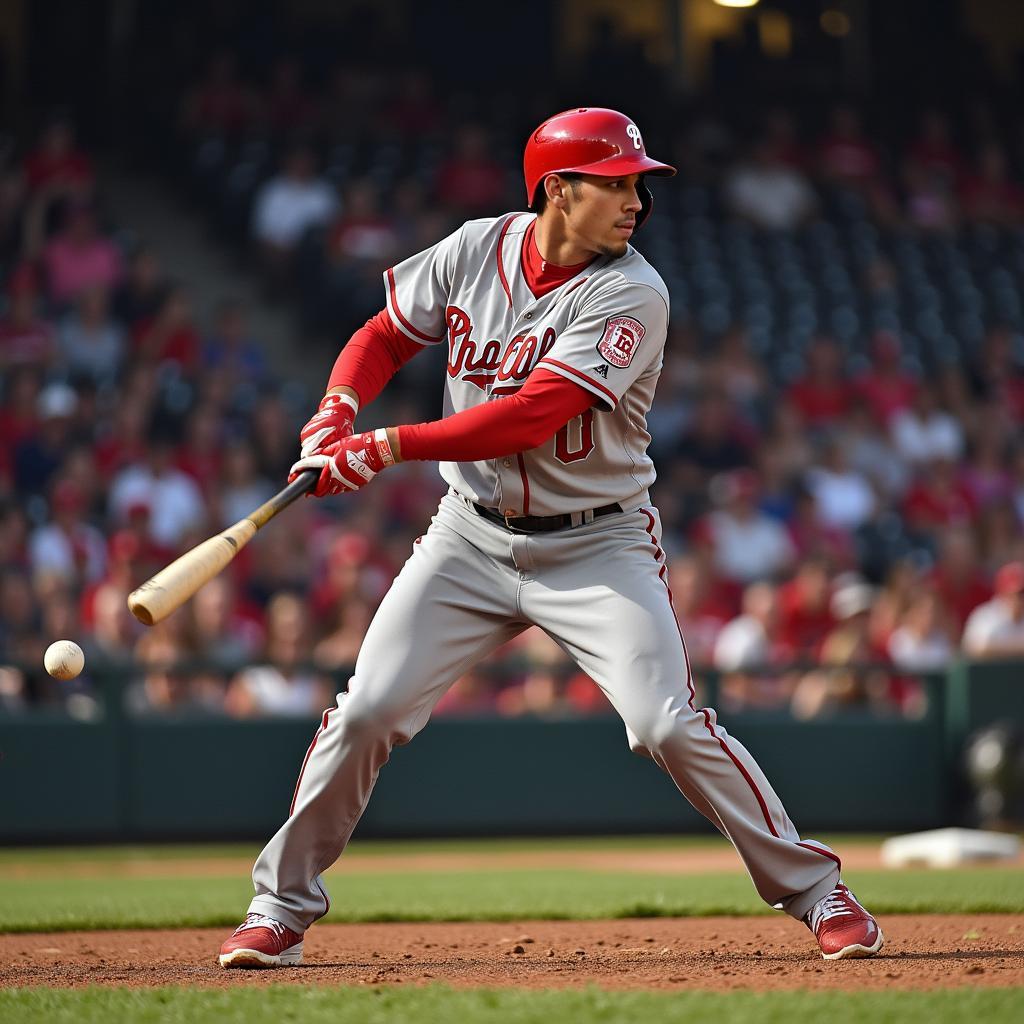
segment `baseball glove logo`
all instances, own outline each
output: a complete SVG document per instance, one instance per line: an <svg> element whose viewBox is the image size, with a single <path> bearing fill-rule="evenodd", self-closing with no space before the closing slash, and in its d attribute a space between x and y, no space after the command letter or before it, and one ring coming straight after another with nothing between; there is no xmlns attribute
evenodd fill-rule
<svg viewBox="0 0 1024 1024"><path fill-rule="evenodd" d="M608 318L604 334L596 347L606 362L618 368L628 367L645 333L645 328L637 319L626 316Z"/></svg>

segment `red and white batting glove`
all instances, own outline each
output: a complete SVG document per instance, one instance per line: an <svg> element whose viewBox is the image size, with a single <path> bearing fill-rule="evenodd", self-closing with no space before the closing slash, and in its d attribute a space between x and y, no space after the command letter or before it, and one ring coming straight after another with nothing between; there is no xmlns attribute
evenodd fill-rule
<svg viewBox="0 0 1024 1024"><path fill-rule="evenodd" d="M346 437L317 453L302 458L291 467L288 480L293 481L299 473L309 470L320 470L320 475L315 487L309 494L320 497L358 490L367 484L383 469L394 464L395 460L385 428L380 429Z"/></svg>
<svg viewBox="0 0 1024 1024"><path fill-rule="evenodd" d="M303 427L300 432L300 454L301 458L321 452L329 446L353 434L355 415L358 411L358 402L349 395L334 393L327 395L322 399L318 410Z"/></svg>

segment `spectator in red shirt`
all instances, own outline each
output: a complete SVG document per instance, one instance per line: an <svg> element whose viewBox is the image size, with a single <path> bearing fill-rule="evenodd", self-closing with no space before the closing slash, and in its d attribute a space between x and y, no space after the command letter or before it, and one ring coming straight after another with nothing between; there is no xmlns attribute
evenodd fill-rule
<svg viewBox="0 0 1024 1024"><path fill-rule="evenodd" d="M939 595L952 617L958 636L973 609L988 600L991 595L991 588L982 569L974 536L970 528L961 525L948 528L939 533L937 561L926 580L929 588Z"/></svg>
<svg viewBox="0 0 1024 1024"><path fill-rule="evenodd" d="M949 526L969 524L975 519L977 510L970 492L958 478L956 465L947 459L938 458L926 465L917 480L910 489L903 503L903 513L909 527L913 530L928 533Z"/></svg>
<svg viewBox="0 0 1024 1024"><path fill-rule="evenodd" d="M235 137L244 129L250 120L252 105L251 96L238 80L235 55L227 51L222 51L212 56L203 79L186 98L182 121L187 131L194 136Z"/></svg>
<svg viewBox="0 0 1024 1024"><path fill-rule="evenodd" d="M91 191L95 180L93 164L87 154L76 147L74 125L66 118L59 116L53 119L44 127L37 145L26 157L24 165L25 177L30 195L36 196L44 192L47 197L85 198Z"/></svg>
<svg viewBox="0 0 1024 1024"><path fill-rule="evenodd" d="M795 659L816 657L822 643L836 622L830 608L831 573L828 562L821 558L811 558L801 561L793 578L781 586L779 593L779 622L778 635L780 647L789 656Z"/></svg>
<svg viewBox="0 0 1024 1024"><path fill-rule="evenodd" d="M154 318L140 322L136 327L133 336L135 355L144 362L158 365L167 362L174 363L186 374L191 375L197 369L200 346L199 335L192 321L192 314L187 291L179 286L171 289L166 295Z"/></svg>
<svg viewBox="0 0 1024 1024"><path fill-rule="evenodd" d="M825 335L818 335L807 349L804 373L790 385L786 398L800 413L807 426L812 429L827 426L844 417L850 410L852 395L850 385L844 374L842 349L834 339Z"/></svg>
<svg viewBox="0 0 1024 1024"><path fill-rule="evenodd" d="M1010 178L1006 154L998 144L989 143L979 153L975 172L965 181L962 193L962 201L965 214L968 218L1008 227L1019 224L1024 213L1024 190Z"/></svg>
<svg viewBox="0 0 1024 1024"><path fill-rule="evenodd" d="M872 367L855 381L856 392L871 408L878 422L888 425L895 414L912 406L916 395L917 385L916 378L902 369L900 340L889 331L878 331L871 343Z"/></svg>
<svg viewBox="0 0 1024 1024"><path fill-rule="evenodd" d="M186 419L184 433L184 442L175 452L175 462L178 468L193 478L199 486L205 498L209 500L214 491L222 470L224 444L222 419L218 410L207 403L192 410Z"/></svg>
<svg viewBox="0 0 1024 1024"><path fill-rule="evenodd" d="M468 216L478 216L495 213L505 200L507 189L505 169L491 157L486 133L477 126L466 126L457 134L454 155L442 165L438 173L436 192L438 200L446 206Z"/></svg>
<svg viewBox="0 0 1024 1024"><path fill-rule="evenodd" d="M52 326L37 316L38 296L34 271L25 263L12 274L9 287L10 300L6 314L0 322L0 373L5 375L17 367L26 365L45 370L51 366L55 355L55 338Z"/></svg>

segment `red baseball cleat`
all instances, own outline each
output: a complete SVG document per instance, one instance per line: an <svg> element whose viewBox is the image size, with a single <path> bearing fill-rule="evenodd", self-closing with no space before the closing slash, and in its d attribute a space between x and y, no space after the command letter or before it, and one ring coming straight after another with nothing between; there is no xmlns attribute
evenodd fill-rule
<svg viewBox="0 0 1024 1024"><path fill-rule="evenodd" d="M883 935L873 917L857 900L845 884L840 880L835 888L815 905L804 919L816 937L824 959L830 960L870 957L877 953L883 945Z"/></svg>
<svg viewBox="0 0 1024 1024"><path fill-rule="evenodd" d="M297 965L301 963L303 935L289 929L281 923L264 915L249 913L244 921L222 945L219 958L220 965L225 968L259 968Z"/></svg>

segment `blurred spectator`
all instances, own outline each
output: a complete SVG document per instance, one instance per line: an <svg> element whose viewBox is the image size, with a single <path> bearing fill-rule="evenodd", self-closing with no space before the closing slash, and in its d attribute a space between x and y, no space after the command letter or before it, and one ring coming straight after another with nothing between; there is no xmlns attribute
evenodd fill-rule
<svg viewBox="0 0 1024 1024"><path fill-rule="evenodd" d="M113 299L113 311L117 319L128 331L133 331L139 322L155 317L163 301L166 289L166 282L159 256L151 246L141 245L132 254L125 276Z"/></svg>
<svg viewBox="0 0 1024 1024"><path fill-rule="evenodd" d="M276 489L272 483L258 473L255 452L251 444L245 440L230 440L223 446L222 461L216 477L208 481L212 488L214 505L219 512L219 528L225 528L246 516L272 496Z"/></svg>
<svg viewBox="0 0 1024 1024"><path fill-rule="evenodd" d="M198 485L207 501L215 491L222 472L225 444L223 419L219 410L207 403L194 406L186 418L183 442L177 449L175 455L175 466L191 477Z"/></svg>
<svg viewBox="0 0 1024 1024"><path fill-rule="evenodd" d="M875 510L876 498L870 483L858 472L849 467L842 443L837 439L826 444L820 463L812 467L807 475L807 484L815 499L819 519L827 526L843 530L854 530L869 520Z"/></svg>
<svg viewBox="0 0 1024 1024"><path fill-rule="evenodd" d="M331 228L327 244L329 258L336 264L346 265L357 264L369 265L374 273L380 273L396 259L400 242L392 220L381 210L377 188L371 180L361 179L349 184L344 193L343 213Z"/></svg>
<svg viewBox="0 0 1024 1024"><path fill-rule="evenodd" d="M36 402L37 427L35 431L22 439L14 449L14 481L22 495L43 494L74 440L74 417L79 401L74 390L65 384L53 383L39 392Z"/></svg>
<svg viewBox="0 0 1024 1024"><path fill-rule="evenodd" d="M850 532L823 520L819 514L818 503L814 493L801 483L794 487L792 510L787 522L790 535L798 559L824 559L836 566L851 567L855 558L855 551Z"/></svg>
<svg viewBox="0 0 1024 1024"><path fill-rule="evenodd" d="M798 683L793 693L791 711L798 719L810 719L834 714L839 711L861 709L884 713L895 709L888 698L888 680L884 671L874 666L879 654L872 649L868 627L874 592L873 588L858 580L850 580L834 590L829 607L838 624L825 639L820 652L821 668L810 671Z"/></svg>
<svg viewBox="0 0 1024 1024"><path fill-rule="evenodd" d="M230 715L237 717L250 717L262 715L314 716L333 703L333 691L328 679L302 667L308 656L307 642L308 614L301 599L293 594L285 592L276 595L268 605L264 664L242 670L230 683L225 705Z"/></svg>
<svg viewBox="0 0 1024 1024"><path fill-rule="evenodd" d="M855 388L858 394L869 406L879 422L889 425L896 414L911 407L916 394L917 382L913 376L903 370L901 363L901 346L898 338L890 332L878 331L872 339L870 347L871 367L855 381Z"/></svg>
<svg viewBox="0 0 1024 1024"><path fill-rule="evenodd" d="M27 264L23 264L11 274L8 287L10 301L5 315L0 321L0 371L4 376L17 367L29 365L46 371L52 366L56 352L53 327L38 316L38 295L35 271Z"/></svg>
<svg viewBox="0 0 1024 1024"><path fill-rule="evenodd" d="M788 401L800 414L804 422L811 428L826 426L843 417L850 409L852 397L851 388L843 369L843 356L841 348L833 338L819 334L813 341L807 351L804 374L791 384L786 395Z"/></svg>
<svg viewBox="0 0 1024 1024"><path fill-rule="evenodd" d="M206 715L221 711L221 697L216 688L189 678L186 663L192 652L168 623L164 622L152 628L142 635L136 647L135 656L143 671L142 677L131 684L125 692L126 710L133 716Z"/></svg>
<svg viewBox="0 0 1024 1024"><path fill-rule="evenodd" d="M272 69L269 87L254 112L276 138L282 138L302 134L313 128L317 120L318 112L316 101L304 87L301 63L293 57L286 56L279 59Z"/></svg>
<svg viewBox="0 0 1024 1024"><path fill-rule="evenodd" d="M506 198L506 169L490 155L488 135L477 125L466 125L457 132L452 154L438 171L435 191L438 201L451 210L458 218L495 215L501 211Z"/></svg>
<svg viewBox="0 0 1024 1024"><path fill-rule="evenodd" d="M202 347L202 366L204 374L211 373L222 375L231 383L233 389L258 388L265 382L267 375L267 362L263 347L250 333L245 311L241 303L233 300L225 300L219 306L216 313L214 329L206 338Z"/></svg>
<svg viewBox="0 0 1024 1024"><path fill-rule="evenodd" d="M777 590L773 584L762 582L749 585L743 592L742 614L726 624L719 633L714 646L713 664L721 672L733 672L766 667L774 661L777 654L777 632L779 608Z"/></svg>
<svg viewBox="0 0 1024 1024"><path fill-rule="evenodd" d="M906 219L910 226L924 232L949 232L955 229L959 222L959 210L954 193L942 174L925 169L911 162L904 170L904 183Z"/></svg>
<svg viewBox="0 0 1024 1024"><path fill-rule="evenodd" d="M956 652L956 637L946 616L940 596L929 590L920 590L907 609L902 621L891 634L888 642L887 653L896 667L907 672L931 672L944 669Z"/></svg>
<svg viewBox="0 0 1024 1024"><path fill-rule="evenodd" d="M830 114L828 132L819 140L817 157L822 174L830 181L854 188L865 189L874 184L880 173L880 161L875 145L865 137L860 113L851 106L837 106Z"/></svg>
<svg viewBox="0 0 1024 1024"><path fill-rule="evenodd" d="M727 395L736 408L741 409L749 420L758 421L762 418L763 406L769 390L768 374L760 359L751 351L748 331L742 324L735 324L720 338L706 362L704 369L705 381L710 388L720 390Z"/></svg>
<svg viewBox="0 0 1024 1024"><path fill-rule="evenodd" d="M191 305L187 291L182 286L174 286L166 291L154 316L137 322L132 333L133 356L147 363L159 366L166 363L175 364L185 375L192 375L198 367L200 344L199 334L193 323Z"/></svg>
<svg viewBox="0 0 1024 1024"><path fill-rule="evenodd" d="M313 661L324 669L352 671L364 637L373 615L373 607L367 600L356 593L352 593L346 598L337 602L333 627L322 640L317 643L313 650Z"/></svg>
<svg viewBox="0 0 1024 1024"><path fill-rule="evenodd" d="M307 147L296 147L287 154L279 174L266 182L260 189L255 200L252 229L254 237L261 244L265 267L277 281L282 280L289 270L291 256L302 235L310 228L328 225L339 206L332 185L317 176L315 154Z"/></svg>
<svg viewBox="0 0 1024 1024"><path fill-rule="evenodd" d="M112 383L119 371L124 350L122 329L108 316L108 295L102 287L90 287L81 292L74 310L66 315L60 326L59 341L62 359L71 375L87 377L97 384Z"/></svg>
<svg viewBox="0 0 1024 1024"><path fill-rule="evenodd" d="M780 646L787 656L795 660L817 659L822 642L836 623L830 604L831 576L828 562L820 557L804 559L799 564L793 577L782 585L779 592L778 635Z"/></svg>
<svg viewBox="0 0 1024 1024"><path fill-rule="evenodd" d="M221 672L236 672L259 653L264 641L263 631L255 610L243 608L236 585L230 573L220 573L199 589L190 603L190 633L193 639L196 657L209 663Z"/></svg>
<svg viewBox="0 0 1024 1024"><path fill-rule="evenodd" d="M46 268L50 298L59 305L64 305L74 300L81 292L90 287L100 287L110 291L118 285L122 275L122 261L120 252L114 243L99 233L96 214L89 206L77 206L68 211L65 229L48 242L43 253L43 262Z"/></svg>
<svg viewBox="0 0 1024 1024"><path fill-rule="evenodd" d="M938 535L938 558L927 579L927 584L941 599L945 607L949 609L957 635L962 630L971 612L991 596L991 590L981 566L974 534L967 524L945 528Z"/></svg>
<svg viewBox="0 0 1024 1024"><path fill-rule="evenodd" d="M882 500L902 498L911 480L910 468L893 442L883 422L879 421L867 403L860 399L856 399L836 436L844 451L849 467L871 483Z"/></svg>
<svg viewBox="0 0 1024 1024"><path fill-rule="evenodd" d="M86 494L70 480L58 479L50 493L50 521L36 528L29 538L30 563L33 574L46 573L57 574L70 585L77 587L98 581L105 571L106 555L106 544L101 533L84 518L87 508Z"/></svg>
<svg viewBox="0 0 1024 1024"><path fill-rule="evenodd" d="M712 474L733 470L750 464L751 450L733 405L725 393L710 388L702 393L695 408L691 422L678 441L674 457L689 469L694 486L703 487Z"/></svg>
<svg viewBox="0 0 1024 1024"><path fill-rule="evenodd" d="M1007 158L1001 146L991 143L982 148L977 158L976 172L965 181L962 196L964 210L967 216L973 220L1009 227L1019 224L1024 213L1024 189L1010 177Z"/></svg>
<svg viewBox="0 0 1024 1024"><path fill-rule="evenodd" d="M892 440L901 456L909 463L917 465L939 458L956 461L961 456L964 444L963 428L957 420L939 407L935 390L930 384L923 382L917 389L910 407L898 410L893 416L890 425Z"/></svg>
<svg viewBox="0 0 1024 1024"><path fill-rule="evenodd" d="M56 115L46 124L42 131L36 147L26 156L24 166L26 182L31 196L43 194L48 198L84 199L91 193L95 179L93 164L88 155L76 146L74 125L69 119L61 115Z"/></svg>
<svg viewBox="0 0 1024 1024"><path fill-rule="evenodd" d="M817 211L817 198L808 180L797 168L786 162L776 143L772 139L763 138L752 149L748 158L731 171L723 186L723 202L730 213L751 223L758 228L780 231L792 231L811 219Z"/></svg>
<svg viewBox="0 0 1024 1024"><path fill-rule="evenodd" d="M707 527L717 568L727 578L743 584L776 577L789 568L795 553L792 543L784 527L776 520L763 514L757 507L759 488L756 476L751 470L738 470L715 478L712 488L717 496L718 509L708 516Z"/></svg>
<svg viewBox="0 0 1024 1024"><path fill-rule="evenodd" d="M189 533L203 526L206 514L200 490L193 479L173 465L174 449L173 440L158 427L150 435L144 461L130 465L117 474L110 487L109 504L110 513L118 524L126 524L140 511L148 515L149 535L154 542L171 552L178 550Z"/></svg>
<svg viewBox="0 0 1024 1024"><path fill-rule="evenodd" d="M252 108L252 97L238 80L236 55L228 51L220 51L210 59L203 78L186 96L182 113L182 122L187 132L194 137L232 138L240 134L249 122Z"/></svg>
<svg viewBox="0 0 1024 1024"><path fill-rule="evenodd" d="M1021 657L1024 653L1024 563L1012 562L1003 566L996 575L993 598L973 611L966 622L961 645L968 656L978 658Z"/></svg>
<svg viewBox="0 0 1024 1024"><path fill-rule="evenodd" d="M949 120L940 110L932 109L924 112L921 119L918 135L910 144L907 154L910 163L951 191L958 187L964 171L963 157L953 143Z"/></svg>
<svg viewBox="0 0 1024 1024"><path fill-rule="evenodd" d="M937 458L921 468L920 475L907 494L903 506L903 512L909 527L924 533L930 533L939 528L972 522L977 512L971 493L959 479L955 463L947 459Z"/></svg>
<svg viewBox="0 0 1024 1024"><path fill-rule="evenodd" d="M141 632L141 628L128 609L127 598L137 580L132 580L130 584L108 581L100 584L92 595L90 612L91 620L83 644L87 664L96 663L115 668L125 668L131 665L136 641Z"/></svg>

